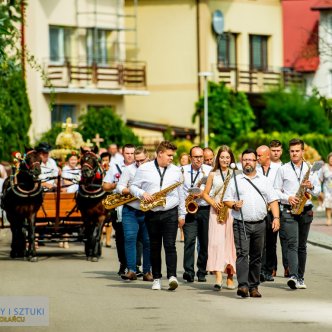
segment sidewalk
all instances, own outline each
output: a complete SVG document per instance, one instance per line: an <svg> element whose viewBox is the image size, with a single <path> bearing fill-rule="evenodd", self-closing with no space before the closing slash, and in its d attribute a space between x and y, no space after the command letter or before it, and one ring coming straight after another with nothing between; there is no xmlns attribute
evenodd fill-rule
<svg viewBox="0 0 332 332"><path fill-rule="evenodd" d="M309 234L308 243L332 250L332 226L326 226L326 221L325 212L317 212L315 209L314 214L314 220L311 226L311 228Z"/></svg>

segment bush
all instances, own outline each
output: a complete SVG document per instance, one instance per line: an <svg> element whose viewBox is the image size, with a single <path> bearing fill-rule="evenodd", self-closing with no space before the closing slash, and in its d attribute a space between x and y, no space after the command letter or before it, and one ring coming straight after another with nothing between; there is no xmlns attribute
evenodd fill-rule
<svg viewBox="0 0 332 332"><path fill-rule="evenodd" d="M316 150L323 159L326 159L327 154L332 151L332 136L327 136L319 134L309 134L301 136L295 133L289 132L284 132L282 133L275 131L271 133L264 133L263 130L257 130L259 131L249 133L248 135L243 135L238 138L231 146L236 155L240 153L244 150L249 147L256 149L259 145L269 145L270 141L274 139L280 140L283 146L283 150L282 161L285 162L289 161L288 142L293 138L300 138L308 145Z"/></svg>

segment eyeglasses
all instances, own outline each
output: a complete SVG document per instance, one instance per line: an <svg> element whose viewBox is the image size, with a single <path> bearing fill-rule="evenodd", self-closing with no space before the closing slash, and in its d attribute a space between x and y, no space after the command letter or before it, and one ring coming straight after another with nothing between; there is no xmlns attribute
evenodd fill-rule
<svg viewBox="0 0 332 332"><path fill-rule="evenodd" d="M242 159L243 162L254 162L258 160L255 159Z"/></svg>
<svg viewBox="0 0 332 332"><path fill-rule="evenodd" d="M191 156L191 158L198 159L202 159L203 158L202 154L201 156Z"/></svg>
<svg viewBox="0 0 332 332"><path fill-rule="evenodd" d="M147 159L148 158L144 158L146 159L136 160L135 161L137 164L144 163Z"/></svg>

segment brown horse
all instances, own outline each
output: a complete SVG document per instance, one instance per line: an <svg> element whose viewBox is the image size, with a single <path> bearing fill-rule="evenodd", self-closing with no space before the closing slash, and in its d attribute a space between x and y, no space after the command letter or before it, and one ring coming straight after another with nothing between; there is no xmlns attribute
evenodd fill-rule
<svg viewBox="0 0 332 332"><path fill-rule="evenodd" d="M82 176L76 198L77 206L81 213L83 219L84 225L85 251L87 259L96 263L101 255L101 235L102 229L107 213L102 203L102 201L106 194L102 188L103 172L98 160L98 156L94 152L81 150L83 154L81 161L81 172Z"/></svg>
<svg viewBox="0 0 332 332"><path fill-rule="evenodd" d="M43 196L43 191L39 177L41 173L41 169L40 165L41 161L39 154L34 149L26 148L24 158L19 158L16 172L6 179L3 186L2 208L6 211L12 234L12 239L10 257L13 258L28 257L29 261L33 262L37 261L35 245L35 220L36 214L42 204ZM26 248L26 235L28 235L28 248Z"/></svg>

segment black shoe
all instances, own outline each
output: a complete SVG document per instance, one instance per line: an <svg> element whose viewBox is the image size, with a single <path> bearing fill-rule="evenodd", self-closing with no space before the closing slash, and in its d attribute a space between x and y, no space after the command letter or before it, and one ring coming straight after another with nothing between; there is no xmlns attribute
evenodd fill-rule
<svg viewBox="0 0 332 332"><path fill-rule="evenodd" d="M136 268L136 274L137 278L139 278L143 277L143 273L140 269L138 265Z"/></svg>
<svg viewBox="0 0 332 332"><path fill-rule="evenodd" d="M273 276L268 274L265 274L265 281L269 282L273 282L274 280Z"/></svg>
<svg viewBox="0 0 332 332"><path fill-rule="evenodd" d="M246 287L239 287L237 291L237 295L243 298L249 297L249 289Z"/></svg>
<svg viewBox="0 0 332 332"><path fill-rule="evenodd" d="M183 275L183 279L187 281L188 282L194 282L194 277L189 274L190 273L184 272Z"/></svg>
<svg viewBox="0 0 332 332"><path fill-rule="evenodd" d="M266 281L266 277L264 273L261 273L260 276L260 282L265 282Z"/></svg>
<svg viewBox="0 0 332 332"><path fill-rule="evenodd" d="M198 275L197 278L198 278L198 282L206 282L207 280L205 276L206 275Z"/></svg>
<svg viewBox="0 0 332 332"><path fill-rule="evenodd" d="M126 274L128 271L129 270L125 267L127 266L121 265L120 266L118 273L119 276Z"/></svg>

